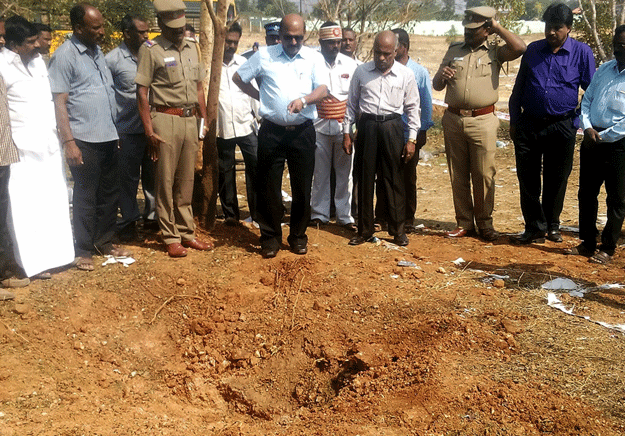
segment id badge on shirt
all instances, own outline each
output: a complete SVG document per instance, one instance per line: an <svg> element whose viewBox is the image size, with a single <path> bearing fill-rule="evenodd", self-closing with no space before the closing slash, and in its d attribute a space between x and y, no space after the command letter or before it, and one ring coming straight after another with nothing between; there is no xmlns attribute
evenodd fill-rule
<svg viewBox="0 0 625 436"><path fill-rule="evenodd" d="M168 57L163 59L164 62L166 67L176 67L177 65L176 59L173 57Z"/></svg>

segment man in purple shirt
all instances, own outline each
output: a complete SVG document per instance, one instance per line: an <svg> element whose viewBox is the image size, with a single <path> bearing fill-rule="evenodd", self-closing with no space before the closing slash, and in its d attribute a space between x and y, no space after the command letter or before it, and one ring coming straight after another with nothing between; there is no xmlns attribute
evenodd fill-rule
<svg viewBox="0 0 625 436"><path fill-rule="evenodd" d="M595 65L592 51L589 46L570 37L573 15L569 7L561 3L550 5L544 13L545 39L531 43L522 59L520 68L509 103L510 113L510 136L514 142L520 191L520 203L525 222L525 230L521 235L514 237L513 242L524 244L544 242L545 234L550 241L562 242L559 226L559 217L562 210L568 178L572 168L576 131L579 122L576 111L580 86L584 91L588 86L595 71ZM541 163L542 167L542 203L541 198Z"/></svg>

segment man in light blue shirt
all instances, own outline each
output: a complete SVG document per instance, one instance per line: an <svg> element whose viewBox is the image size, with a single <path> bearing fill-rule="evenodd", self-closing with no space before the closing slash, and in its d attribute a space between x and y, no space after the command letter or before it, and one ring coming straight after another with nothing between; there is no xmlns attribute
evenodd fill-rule
<svg viewBox="0 0 625 436"><path fill-rule="evenodd" d="M324 59L320 53L302 45L306 27L301 15L289 14L282 19L280 30L281 44L261 48L233 75L233 81L247 94L260 101L260 115L264 119L258 135L257 210L261 233L261 253L264 258L276 257L282 240L281 222L283 214L281 186L285 160L289 168L292 196L289 242L292 251L297 254L307 254L307 241L306 230L311 214L311 187L314 168L316 136L313 121L317 116L315 104L327 96L328 79L322 70ZM261 79L260 90L256 90L250 83L253 78Z"/></svg>
<svg viewBox="0 0 625 436"><path fill-rule="evenodd" d="M141 180L145 200L144 213L144 228L157 229L155 206L154 164L147 152L147 140L137 107L135 78L137 71L137 57L140 46L148 39L148 23L139 16L127 14L122 20L120 27L123 37L123 42L106 55L105 59L113 78L117 108L116 128L120 137L119 158L119 179L120 193L119 206L122 218L117 223L117 234L120 240L130 241L137 238L136 222L141 218L137 201L137 192L139 180Z"/></svg>
<svg viewBox="0 0 625 436"><path fill-rule="evenodd" d="M391 31L398 37L398 46L395 60L409 68L414 74L420 98L420 116L421 126L417 135L417 141L415 145L415 153L411 160L404 164L405 206L406 217L404 226L406 233L414 232L414 222L417 205L417 167L419 159L419 151L426 143L428 129L433 126L432 115L432 96L430 76L426 68L416 62L409 56L410 40L408 33L404 29L396 28ZM386 210L387 203L379 184L376 187L377 201L375 215L377 221L387 222ZM408 142L409 136L408 119L405 112L402 116L404 131L404 140Z"/></svg>
<svg viewBox="0 0 625 436"><path fill-rule="evenodd" d="M104 36L103 17L97 8L82 2L71 9L70 14L73 36L56 50L50 61L49 72L60 138L74 180L73 209L73 221L75 241L76 265L79 269L93 271L93 262L91 258L94 253L120 256L129 254L128 250L113 246L119 191L117 181L117 144L118 136L115 126L116 105L112 77L99 46Z"/></svg>
<svg viewBox="0 0 625 436"><path fill-rule="evenodd" d="M605 264L610 262L616 248L625 216L625 24L615 28L613 46L615 59L605 63L597 70L583 97L581 108L581 117L584 130L584 138L580 151L579 208L579 223L581 244L566 253L587 256L592 263ZM596 253L598 231L596 225L598 206L598 195L604 182L607 195L607 222L601 234L601 245Z"/></svg>

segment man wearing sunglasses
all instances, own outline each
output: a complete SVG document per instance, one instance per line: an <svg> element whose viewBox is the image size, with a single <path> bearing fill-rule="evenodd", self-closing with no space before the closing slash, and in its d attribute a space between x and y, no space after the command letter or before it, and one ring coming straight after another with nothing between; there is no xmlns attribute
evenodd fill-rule
<svg viewBox="0 0 625 436"><path fill-rule="evenodd" d="M261 233L261 253L264 258L276 257L282 241L281 221L283 214L281 191L282 177L285 161L289 169L292 195L289 242L291 250L299 255L307 253L307 241L306 230L311 214L311 187L314 169L316 136L313 121L317 117L316 104L328 95L328 77L323 72L324 59L320 53L302 45L305 33L305 25L302 17L296 14L289 14L281 20L280 33L281 44L261 48L233 75L233 81L247 94L260 101L260 115L264 119L258 134L257 212ZM255 89L250 83L255 77L260 85L260 90Z"/></svg>

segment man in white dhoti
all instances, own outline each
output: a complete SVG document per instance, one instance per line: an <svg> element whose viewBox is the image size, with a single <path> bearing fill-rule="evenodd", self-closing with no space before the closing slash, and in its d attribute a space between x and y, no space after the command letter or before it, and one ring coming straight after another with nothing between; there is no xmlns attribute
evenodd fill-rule
<svg viewBox="0 0 625 436"><path fill-rule="evenodd" d="M18 149L20 161L11 165L9 184L10 217L14 236L14 252L16 260L27 276L31 277L50 269L72 263L74 259L74 251L66 183L63 174L62 156L56 132L56 124L54 108L46 66L38 52L37 29L23 17L15 16L6 20L6 47L0 51L0 71L6 83L12 134L14 142Z"/></svg>

